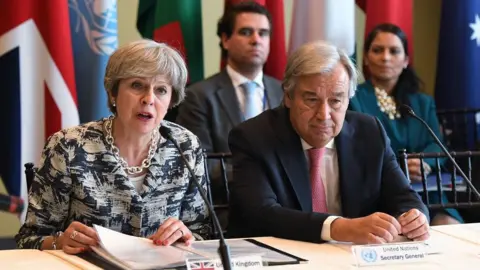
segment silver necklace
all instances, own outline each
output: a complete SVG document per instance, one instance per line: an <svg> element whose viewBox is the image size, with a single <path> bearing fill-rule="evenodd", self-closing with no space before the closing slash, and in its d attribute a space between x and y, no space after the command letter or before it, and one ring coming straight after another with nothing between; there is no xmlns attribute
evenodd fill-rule
<svg viewBox="0 0 480 270"><path fill-rule="evenodd" d="M141 162L141 166L129 166L125 159L120 156L118 147L114 143L114 139L112 135L112 125L114 116L110 116L104 123L104 128L106 132L106 140L108 144L111 148L114 155L120 163L122 167L126 170L127 174L138 174L151 165L151 161L155 153L157 147L159 136L159 132L157 128L154 129L151 140L147 157Z"/></svg>

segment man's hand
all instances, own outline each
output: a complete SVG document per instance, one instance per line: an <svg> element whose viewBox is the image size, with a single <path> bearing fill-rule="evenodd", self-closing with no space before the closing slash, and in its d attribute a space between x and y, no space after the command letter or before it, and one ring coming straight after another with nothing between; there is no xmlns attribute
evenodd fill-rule
<svg viewBox="0 0 480 270"><path fill-rule="evenodd" d="M398 222L402 225L401 231L404 236L415 241L421 241L429 239L429 227L428 220L424 214L417 209L412 209L403 214L398 218Z"/></svg>
<svg viewBox="0 0 480 270"><path fill-rule="evenodd" d="M378 212L365 217L352 219L340 218L333 221L331 225L331 237L333 240L345 242L352 242L356 244L378 244L392 242L401 232L401 227L399 222L393 217L387 214Z"/></svg>

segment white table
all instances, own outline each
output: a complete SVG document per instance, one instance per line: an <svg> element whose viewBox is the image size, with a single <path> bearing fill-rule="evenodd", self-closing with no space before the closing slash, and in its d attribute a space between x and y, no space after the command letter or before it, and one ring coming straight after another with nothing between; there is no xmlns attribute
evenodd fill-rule
<svg viewBox="0 0 480 270"><path fill-rule="evenodd" d="M391 270L402 269L469 269L477 267L480 263L480 224L465 224L461 225L437 226L431 228L431 238L428 242L430 247L429 251L435 254L428 255L425 261L417 263L364 267L358 268L362 270L393 269ZM356 269L354 258L350 250L352 245L339 243L317 244L282 239L271 237L254 238L259 241L294 255L308 260L308 263L267 267L267 269L336 269ZM3 269L87 269L96 270L100 268L76 256L68 255L60 251L16 250L0 251L0 264ZM473 230L477 230L478 238L466 236Z"/></svg>
<svg viewBox="0 0 480 270"><path fill-rule="evenodd" d="M432 229L436 231L467 242L480 246L480 223L472 223L470 224L447 225L445 225L432 227ZM479 250L480 252L480 247Z"/></svg>
<svg viewBox="0 0 480 270"><path fill-rule="evenodd" d="M309 260L308 264L268 267L274 269L320 269L353 269L393 269L464 269L480 264L480 258L476 251L480 246L439 232L431 229L431 238L428 242L430 247L431 252L435 252L435 254L428 255L425 261L417 263L364 267L359 267L355 266L355 261L351 251L351 244L334 243L324 244L314 244L275 238L258 238L257 240L265 243L292 254Z"/></svg>
<svg viewBox="0 0 480 270"><path fill-rule="evenodd" d="M23 250L6 250L0 251L0 269L29 270L33 269L38 270L66 269L83 269L75 266L64 260L60 257L50 255L49 253L36 250L25 249ZM87 268L90 269L96 269L94 268Z"/></svg>

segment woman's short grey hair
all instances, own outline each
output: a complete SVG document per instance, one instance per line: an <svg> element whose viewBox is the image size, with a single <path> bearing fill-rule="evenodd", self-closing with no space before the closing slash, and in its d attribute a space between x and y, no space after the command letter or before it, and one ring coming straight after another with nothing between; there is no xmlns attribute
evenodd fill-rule
<svg viewBox="0 0 480 270"><path fill-rule="evenodd" d="M358 76L358 71L346 52L327 42L323 41L315 41L304 44L300 47L289 56L282 84L284 91L286 91L289 97L293 97L293 92L296 85L297 78L301 76L328 73L332 71L339 62L345 67L350 80L349 85L349 98L353 97L356 91Z"/></svg>
<svg viewBox="0 0 480 270"><path fill-rule="evenodd" d="M188 74L185 62L179 52L166 44L146 39L136 41L132 42L118 48L109 58L106 68L104 80L104 86L107 92L108 100L108 105L112 113L116 113L116 109L113 105L109 95L116 97L118 93L119 82L123 79L135 77L149 78L161 75L165 76L173 89L170 107L176 106L182 102L185 96L185 90Z"/></svg>

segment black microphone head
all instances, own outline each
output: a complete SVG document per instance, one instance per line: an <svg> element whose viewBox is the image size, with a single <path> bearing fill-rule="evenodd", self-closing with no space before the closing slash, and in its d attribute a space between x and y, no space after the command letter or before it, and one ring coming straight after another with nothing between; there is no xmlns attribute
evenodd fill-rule
<svg viewBox="0 0 480 270"><path fill-rule="evenodd" d="M172 138L172 131L167 127L162 125L161 127L160 125L160 133L162 137L170 139Z"/></svg>
<svg viewBox="0 0 480 270"><path fill-rule="evenodd" d="M413 110L410 106L403 104L400 106L400 110L402 114L407 115L415 115L415 114Z"/></svg>

